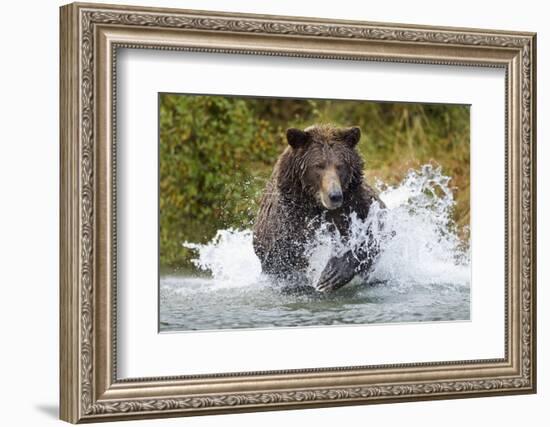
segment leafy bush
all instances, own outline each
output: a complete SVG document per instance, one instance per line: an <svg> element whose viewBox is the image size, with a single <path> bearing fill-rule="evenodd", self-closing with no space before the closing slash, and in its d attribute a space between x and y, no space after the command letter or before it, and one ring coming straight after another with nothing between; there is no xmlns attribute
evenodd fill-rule
<svg viewBox="0 0 550 427"><path fill-rule="evenodd" d="M162 95L160 113L160 243L161 265L188 265L189 252L181 246L184 241L204 242L210 239L217 229L232 226L243 226L251 221L254 213L253 203L257 185L251 185L266 172L266 166L270 164L279 147L267 121L257 118L244 99L224 97Z"/></svg>
<svg viewBox="0 0 550 427"><path fill-rule="evenodd" d="M160 261L163 266L190 268L192 253L181 246L184 241L205 242L211 239L219 228L248 228L252 224L260 195L277 157L286 145L284 134L287 127L306 127L314 123L332 123L339 126L359 125L362 130L362 139L358 147L366 161L366 176L369 183L378 178L390 185L398 183L410 168L429 163L441 165L444 173L452 177L456 200L455 219L460 227L469 224L469 142L470 138L469 111L467 106L322 100L269 99L163 94L160 100Z"/></svg>

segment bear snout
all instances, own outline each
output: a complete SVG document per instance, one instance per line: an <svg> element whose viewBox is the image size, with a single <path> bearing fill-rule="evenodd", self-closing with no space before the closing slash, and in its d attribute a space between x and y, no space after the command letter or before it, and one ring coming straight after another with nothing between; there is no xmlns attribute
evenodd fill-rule
<svg viewBox="0 0 550 427"><path fill-rule="evenodd" d="M327 209L331 210L336 209L342 206L343 200L343 194L341 186L338 179L334 179L329 183L328 188L322 188L320 193L320 197L322 205Z"/></svg>
<svg viewBox="0 0 550 427"><path fill-rule="evenodd" d="M337 205L337 204L341 204L343 200L343 195L341 190L337 190L329 193L329 198L332 204Z"/></svg>
<svg viewBox="0 0 550 427"><path fill-rule="evenodd" d="M343 202L343 193L339 176L334 166L330 166L324 170L321 178L320 199L322 205L327 209L331 210L339 208Z"/></svg>

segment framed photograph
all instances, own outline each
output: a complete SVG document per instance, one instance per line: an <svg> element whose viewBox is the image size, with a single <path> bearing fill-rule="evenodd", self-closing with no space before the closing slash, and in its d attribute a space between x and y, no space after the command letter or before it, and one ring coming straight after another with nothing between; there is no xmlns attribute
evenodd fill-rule
<svg viewBox="0 0 550 427"><path fill-rule="evenodd" d="M530 393L536 392L536 237L535 126L536 36L532 33L375 23L76 3L61 7L60 133L61 141L60 417L71 423L145 418Z"/></svg>

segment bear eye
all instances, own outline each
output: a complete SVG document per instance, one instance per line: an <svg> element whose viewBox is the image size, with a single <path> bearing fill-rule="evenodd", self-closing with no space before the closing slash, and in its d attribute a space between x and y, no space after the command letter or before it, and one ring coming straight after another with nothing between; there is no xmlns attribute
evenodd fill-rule
<svg viewBox="0 0 550 427"><path fill-rule="evenodd" d="M324 164L320 163L318 165L317 163L314 167L316 168L314 169L320 170L324 169L325 165L324 167Z"/></svg>

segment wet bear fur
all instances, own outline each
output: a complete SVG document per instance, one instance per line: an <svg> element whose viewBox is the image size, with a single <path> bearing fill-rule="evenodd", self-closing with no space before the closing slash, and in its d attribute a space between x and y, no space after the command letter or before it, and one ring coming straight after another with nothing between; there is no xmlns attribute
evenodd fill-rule
<svg viewBox="0 0 550 427"><path fill-rule="evenodd" d="M300 280L308 267L307 249L316 232L324 222L337 229L345 244L349 235L350 215L354 212L362 221L367 217L374 203L378 203L381 208L385 207L374 190L364 180L363 174L364 162L356 148L361 136L359 127L340 128L329 125L315 125L302 130L292 128L287 130L288 146L279 157L263 193L253 232L253 244L255 252L261 262L263 273L287 280ZM317 282L312 284L318 291L327 292L335 290L350 282L357 273L366 278L379 253L378 246L374 238L367 236L366 245L330 259Z"/></svg>

